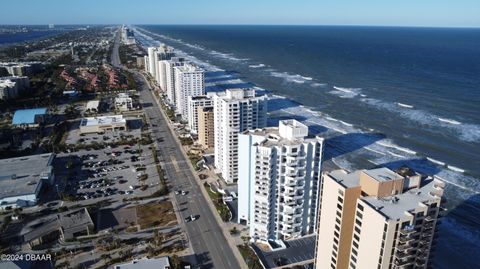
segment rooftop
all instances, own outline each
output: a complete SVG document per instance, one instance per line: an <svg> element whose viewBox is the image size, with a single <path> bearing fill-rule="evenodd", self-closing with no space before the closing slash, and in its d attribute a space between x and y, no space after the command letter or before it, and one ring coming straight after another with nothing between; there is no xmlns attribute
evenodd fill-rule
<svg viewBox="0 0 480 269"><path fill-rule="evenodd" d="M436 179L428 178L423 180L423 184L421 186L413 188L402 193L386 197L378 198L374 196L366 196L359 198L363 201L385 216L390 219L398 219L405 216L405 212L413 210L416 208L420 207L422 202L437 201L443 193L443 189L444 183ZM336 170L329 173L328 175L346 188L360 187L360 173L364 173L374 178L379 181L393 180L394 179L402 178L402 176L387 168L376 168L378 169L364 170L358 170L349 174L343 170Z"/></svg>
<svg viewBox="0 0 480 269"><path fill-rule="evenodd" d="M35 116L38 115L43 115L47 113L47 109L45 108L37 108L33 109L29 109L17 110L14 115L13 117L12 124L16 125L25 124L34 124L35 122Z"/></svg>
<svg viewBox="0 0 480 269"><path fill-rule="evenodd" d="M126 119L123 118L123 115L113 115L111 116L89 117L85 118L82 119L80 125L83 126L103 125L117 124L120 123L126 123Z"/></svg>
<svg viewBox="0 0 480 269"><path fill-rule="evenodd" d="M99 106L99 102L100 103L98 100L95 100L87 102L86 106L86 110L90 110L88 109L92 110L93 109L97 110Z"/></svg>
<svg viewBox="0 0 480 269"><path fill-rule="evenodd" d="M58 214L58 219L63 229L65 230L73 228L80 226L90 225L94 225L93 224L92 220L86 208L80 208L80 209Z"/></svg>
<svg viewBox="0 0 480 269"><path fill-rule="evenodd" d="M51 152L46 154L33 155L22 157L4 159L0 160L0 199L22 195L33 194L40 182L41 178L49 175L52 170L51 163L54 157L54 156Z"/></svg>
<svg viewBox="0 0 480 269"><path fill-rule="evenodd" d="M362 170L364 173L371 177L380 182L385 181L393 180L398 179L403 177L401 176L389 169L385 167L383 167L381 168L374 169L368 170Z"/></svg>
<svg viewBox="0 0 480 269"><path fill-rule="evenodd" d="M390 219L399 219L405 216L406 212L420 207L422 202L426 202L428 203L440 200L441 192L443 195L443 189L438 186L443 186L443 183L437 180L431 180L426 184L419 188L412 189L401 194L393 196L380 198L373 197L373 196L360 198L365 202Z"/></svg>
<svg viewBox="0 0 480 269"><path fill-rule="evenodd" d="M116 265L113 267L116 269L162 269L169 268L170 265L168 257L161 257L159 258L152 258L150 259L146 258L130 261L132 262Z"/></svg>

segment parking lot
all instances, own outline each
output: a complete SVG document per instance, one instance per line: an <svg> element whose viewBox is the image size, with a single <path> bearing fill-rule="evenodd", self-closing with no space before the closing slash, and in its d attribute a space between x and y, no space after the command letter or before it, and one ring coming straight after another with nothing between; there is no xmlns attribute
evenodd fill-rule
<svg viewBox="0 0 480 269"><path fill-rule="evenodd" d="M56 167L59 172L56 176L57 186L60 193L69 197L69 199L63 199L76 201L87 200L91 201L93 200L107 197L118 198L137 196L147 196L158 190L159 182L151 151L148 146L130 145L125 146L109 147L97 150L82 150L72 153L64 153L57 155Z"/></svg>

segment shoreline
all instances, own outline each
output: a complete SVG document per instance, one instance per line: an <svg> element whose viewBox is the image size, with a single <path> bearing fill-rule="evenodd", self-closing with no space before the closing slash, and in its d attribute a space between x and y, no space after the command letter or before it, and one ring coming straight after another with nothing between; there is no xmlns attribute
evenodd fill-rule
<svg viewBox="0 0 480 269"><path fill-rule="evenodd" d="M480 194L480 186L474 187L464 186L462 178L467 178L466 182L472 182L478 179L469 176L469 171L446 163L442 161L432 163L432 159L437 160L437 159L396 144L394 141L385 136L385 138L374 142L373 144L362 147L361 149L375 153L382 152L381 154L377 154L389 159L399 162L403 161L407 162L412 159L420 160L423 162L420 166L428 170L437 171L445 171L438 177L445 178L454 178L454 180L445 182L459 188L466 192L465 194ZM283 109L279 109L280 114L289 114L293 117L304 116L305 113L310 115L304 120L307 125L312 124L322 126L341 135L347 135L350 133L355 133L359 131L366 135L371 134L375 130L366 130L360 129L352 124L331 117L326 114L304 106L300 102L290 99L289 97L274 93L270 90L254 86L256 90L264 91L269 94L269 103L273 98L283 99L293 103L300 109L305 111ZM176 41L175 39L155 33L140 27L132 27L136 33L142 36L142 42L138 42L145 48L154 44L157 45L164 42L160 42L157 38ZM207 72L220 72L225 70L212 64L207 61L201 60L190 54L172 46L183 57L205 68ZM318 121L315 117L322 118L343 125L344 129L335 128L326 124L322 124L322 120ZM372 164L381 166L382 162L366 158L363 160ZM333 160L336 166L346 170L353 170L347 165L343 165L338 163ZM244 83L249 83L239 79L235 79ZM439 165L440 162L446 164L442 166ZM378 146L383 147L380 151Z"/></svg>

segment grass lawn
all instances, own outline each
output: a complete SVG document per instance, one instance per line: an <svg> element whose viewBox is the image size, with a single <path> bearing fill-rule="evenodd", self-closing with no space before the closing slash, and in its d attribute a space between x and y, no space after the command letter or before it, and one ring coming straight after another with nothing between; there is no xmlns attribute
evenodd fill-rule
<svg viewBox="0 0 480 269"><path fill-rule="evenodd" d="M140 227L140 229L144 229L159 226L164 227L177 225L176 213L174 212L172 203L168 201L164 201L159 203L154 203L142 205L138 205L136 208L137 214L137 222Z"/></svg>
<svg viewBox="0 0 480 269"><path fill-rule="evenodd" d="M222 219L222 220L226 222L230 220L230 211L227 206L228 205L223 204L222 200L222 196L221 194L212 192L208 183L206 182L203 184L207 191L217 210L217 211Z"/></svg>
<svg viewBox="0 0 480 269"><path fill-rule="evenodd" d="M242 244L244 245L239 245L237 246L249 269L263 269L263 268L258 258L255 253L247 244Z"/></svg>

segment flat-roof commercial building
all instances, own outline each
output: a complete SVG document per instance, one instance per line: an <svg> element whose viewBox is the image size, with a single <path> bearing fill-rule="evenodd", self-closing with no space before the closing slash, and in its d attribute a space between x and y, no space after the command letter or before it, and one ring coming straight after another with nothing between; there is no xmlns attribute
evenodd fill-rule
<svg viewBox="0 0 480 269"><path fill-rule="evenodd" d="M295 120L281 120L278 127L266 128L246 131L238 135L238 157L239 161L238 178L238 222L245 222L249 227L251 239L265 242L298 238L315 232L320 197L321 175L321 164L323 149L323 138L317 137L308 137L308 127Z"/></svg>
<svg viewBox="0 0 480 269"><path fill-rule="evenodd" d="M172 269L168 257L161 257L157 258L148 258L138 259L131 261L127 263L115 265L114 268L117 269Z"/></svg>
<svg viewBox="0 0 480 269"><path fill-rule="evenodd" d="M45 184L53 184L54 179L54 175L52 163L55 155L51 153L46 154L32 155L28 156L5 159L0 160L0 208L4 208L8 206L15 207L21 207L32 206L36 204L42 187Z"/></svg>
<svg viewBox="0 0 480 269"><path fill-rule="evenodd" d="M60 230L61 236L63 240L68 240L83 235L88 235L94 229L94 224L86 208L81 208L75 210L58 214L57 216L60 226Z"/></svg>
<svg viewBox="0 0 480 269"><path fill-rule="evenodd" d="M46 217L38 218L26 224L20 232L20 235L23 239L23 244L30 248L50 242L58 241L58 239L67 240L73 239L79 236L89 235L94 228L94 224L86 208L79 208L71 211L63 212L56 215L50 215Z"/></svg>
<svg viewBox="0 0 480 269"><path fill-rule="evenodd" d="M444 185L442 181L421 175L406 167L393 171L385 167L369 170L362 170L350 173L343 170L338 170L323 175L323 182L320 214L316 253L316 268L353 268L357 269L384 268L428 268L432 245L435 240L435 231Z"/></svg>
<svg viewBox="0 0 480 269"><path fill-rule="evenodd" d="M214 96L215 145L215 167L221 172L223 177L227 183L232 183L236 181L238 177L238 134L244 131L254 129L266 127L267 121L267 100L266 96L255 96L255 89L228 89L223 93L219 93Z"/></svg>
<svg viewBox="0 0 480 269"><path fill-rule="evenodd" d="M96 100L91 100L93 101L88 101L85 108L85 111L94 112L98 112L99 107L100 103L100 101Z"/></svg>
<svg viewBox="0 0 480 269"><path fill-rule="evenodd" d="M215 130L214 125L214 116L213 107L197 107L198 125L198 142L206 149L210 149L214 148L215 142L215 138L214 134Z"/></svg>
<svg viewBox="0 0 480 269"><path fill-rule="evenodd" d="M12 121L12 125L13 125L17 127L36 127L45 122L46 121L47 111L48 113L47 108L37 108L33 109L24 109L15 111Z"/></svg>
<svg viewBox="0 0 480 269"><path fill-rule="evenodd" d="M91 117L83 118L80 123L80 131L82 134L91 133L103 133L108 130L126 130L126 119L121 115L113 115L111 116L105 116Z"/></svg>
<svg viewBox="0 0 480 269"><path fill-rule="evenodd" d="M119 94L115 99L115 109L119 111L128 111L132 109L133 109L133 99L127 94Z"/></svg>

